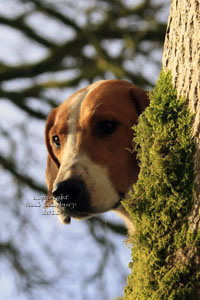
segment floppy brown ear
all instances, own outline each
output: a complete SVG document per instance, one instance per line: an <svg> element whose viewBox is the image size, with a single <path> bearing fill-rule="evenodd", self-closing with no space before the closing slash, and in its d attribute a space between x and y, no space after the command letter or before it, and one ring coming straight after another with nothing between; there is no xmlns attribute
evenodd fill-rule
<svg viewBox="0 0 200 300"><path fill-rule="evenodd" d="M45 204L45 207L48 208L48 206L52 204L53 200L52 189L53 191L53 185L57 175L58 171L58 167L57 165L52 158L48 154L47 161L47 166L45 175L46 177L46 182L48 189L48 193Z"/></svg>
<svg viewBox="0 0 200 300"><path fill-rule="evenodd" d="M133 85L130 90L130 94L132 99L133 99L134 103L135 104L138 115L139 116L145 109L149 104L150 100L149 102L148 92L145 91L138 87Z"/></svg>
<svg viewBox="0 0 200 300"><path fill-rule="evenodd" d="M53 152L50 142L49 132L53 125L54 125L54 121L55 117L56 109L53 109L50 114L47 120L45 131L45 140L48 152L47 163L46 174L45 172L46 177L46 181L48 189L48 193L45 205L46 209L53 201L53 197L52 193L53 185L57 175L59 167L59 163Z"/></svg>

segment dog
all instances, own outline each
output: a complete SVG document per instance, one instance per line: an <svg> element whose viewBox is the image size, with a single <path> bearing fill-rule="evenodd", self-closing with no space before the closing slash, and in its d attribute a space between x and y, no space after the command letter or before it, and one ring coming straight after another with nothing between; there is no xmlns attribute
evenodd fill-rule
<svg viewBox="0 0 200 300"><path fill-rule="evenodd" d="M58 214L60 221L65 224L70 223L71 217L79 220L112 210L119 214L125 221L130 230L133 230L133 226L129 218L127 213L121 203L122 199L127 197L129 191L132 186L137 180L139 169L136 157L136 153L131 153L133 134L132 127L137 121L138 117L145 109L149 103L147 93L138 87L124 80L103 80L94 83L76 92L60 105L52 110L47 120L45 132L45 137L48 153L46 173L46 181L48 189L48 196L46 202L46 207L52 204Z"/></svg>

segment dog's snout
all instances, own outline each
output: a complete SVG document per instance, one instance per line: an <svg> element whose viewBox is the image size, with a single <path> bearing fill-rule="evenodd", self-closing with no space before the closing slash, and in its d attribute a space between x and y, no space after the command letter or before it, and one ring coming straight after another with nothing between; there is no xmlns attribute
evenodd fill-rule
<svg viewBox="0 0 200 300"><path fill-rule="evenodd" d="M58 183L53 191L53 195L59 202L60 197L70 197L75 195L81 192L82 188L82 185L80 180L74 179L69 179Z"/></svg>
<svg viewBox="0 0 200 300"><path fill-rule="evenodd" d="M83 180L75 178L70 178L70 179L60 182L57 184L53 191L53 195L56 201L60 204L64 206L67 206L68 209L72 209L77 211L82 211L87 208L88 204L89 198L88 192Z"/></svg>

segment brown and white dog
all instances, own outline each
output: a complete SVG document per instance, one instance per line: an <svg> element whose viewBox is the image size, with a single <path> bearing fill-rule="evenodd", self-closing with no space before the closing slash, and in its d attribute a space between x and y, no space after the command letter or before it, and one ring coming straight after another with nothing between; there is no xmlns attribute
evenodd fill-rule
<svg viewBox="0 0 200 300"><path fill-rule="evenodd" d="M143 111L149 102L146 92L128 82L121 80L103 80L92 84L76 92L60 105L51 111L46 124L46 141L48 152L46 175L46 179L48 188L48 197L46 205L53 204L59 215L60 221L66 224L70 222L70 218L73 217L80 220L106 211L113 210L122 216L125 220L130 229L131 223L121 203L121 199L125 197L133 183L137 180L139 169L136 159L136 155L131 153L133 133L131 128L137 121L139 114Z"/></svg>

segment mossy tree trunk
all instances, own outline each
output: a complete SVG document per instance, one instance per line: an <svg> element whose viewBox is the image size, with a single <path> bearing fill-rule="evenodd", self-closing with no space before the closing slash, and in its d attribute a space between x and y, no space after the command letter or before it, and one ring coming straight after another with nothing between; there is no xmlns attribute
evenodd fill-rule
<svg viewBox="0 0 200 300"><path fill-rule="evenodd" d="M200 300L200 294L200 5L199 0L172 0L165 42L163 60L163 68L156 86L150 96L150 105L140 117L138 124L134 129L135 133L134 143L137 150L140 163L140 173L137 182L134 186L129 200L123 203L129 213L135 227L135 232L132 238L133 242L132 250L133 264L131 262L132 273L129 275L124 300L143 300L147 299L164 300Z"/></svg>
<svg viewBox="0 0 200 300"><path fill-rule="evenodd" d="M189 217L190 228L192 232L196 232L200 226L200 4L199 0L180 0L182 1L172 0L165 42L163 60L163 70L171 70L173 83L176 89L178 94L185 97L189 105L191 111L194 115L193 134L196 148L194 160L195 180L195 187L194 204ZM195 254L194 249L189 248L177 258L183 260L189 259L193 261L198 269L200 270L200 253ZM198 299L200 299L200 282L197 283L198 295Z"/></svg>

